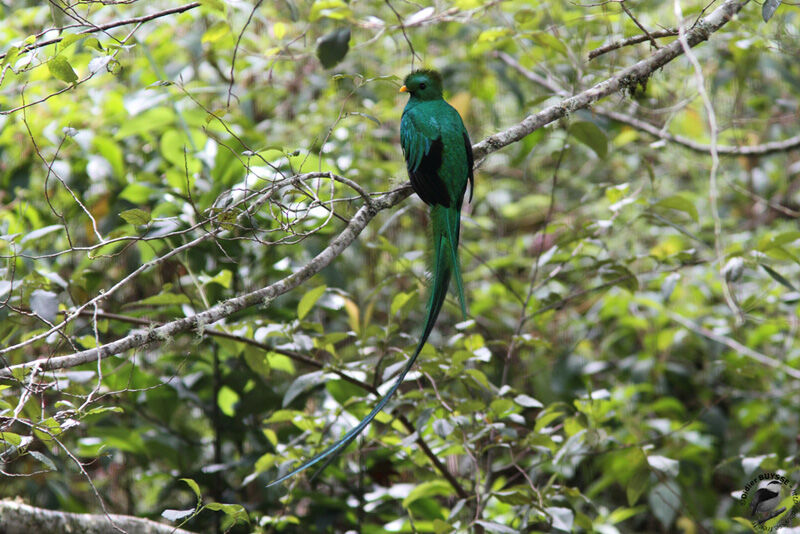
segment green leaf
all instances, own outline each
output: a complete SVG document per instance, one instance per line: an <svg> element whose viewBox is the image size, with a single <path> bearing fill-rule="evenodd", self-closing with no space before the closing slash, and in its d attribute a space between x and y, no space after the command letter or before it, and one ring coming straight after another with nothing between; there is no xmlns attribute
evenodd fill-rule
<svg viewBox="0 0 800 534"><path fill-rule="evenodd" d="M248 366L255 372L265 377L269 377L271 369L266 356L261 349L251 346L247 346L243 352L244 359Z"/></svg>
<svg viewBox="0 0 800 534"><path fill-rule="evenodd" d="M626 494L628 505L633 506L639 499L642 494L648 487L650 478L650 472L646 465L641 464L636 470L634 474L628 482L626 489Z"/></svg>
<svg viewBox="0 0 800 534"><path fill-rule="evenodd" d="M141 209L135 208L124 211L119 215L127 222L133 225L144 225L150 222L150 213Z"/></svg>
<svg viewBox="0 0 800 534"><path fill-rule="evenodd" d="M227 269L222 269L218 274L213 277L207 277L207 275L201 280L204 285L215 283L229 290L233 275L231 271Z"/></svg>
<svg viewBox="0 0 800 534"><path fill-rule="evenodd" d="M450 524L438 518L433 521L432 526L434 534L447 534L453 531L454 529Z"/></svg>
<svg viewBox="0 0 800 534"><path fill-rule="evenodd" d="M350 17L352 13L347 3L342 0L317 0L312 6L309 16L309 21L313 22L321 18L325 17L336 20L341 20Z"/></svg>
<svg viewBox="0 0 800 534"><path fill-rule="evenodd" d="M249 523L250 520L247 512L243 506L236 504L226 504L213 502L206 505L205 508L215 511L221 511L235 522L242 522Z"/></svg>
<svg viewBox="0 0 800 534"><path fill-rule="evenodd" d="M227 35L230 31L230 27L228 23L222 21L218 21L209 28L204 34L201 40L202 43L211 42L215 42Z"/></svg>
<svg viewBox="0 0 800 534"><path fill-rule="evenodd" d="M267 363L270 369L280 370L289 374L295 374L295 368L291 359L284 355L273 352L269 352L266 356Z"/></svg>
<svg viewBox="0 0 800 534"><path fill-rule="evenodd" d="M92 409L86 412L85 411L85 415L94 415L98 414L111 412L118 413L124 413L124 408L117 406L101 406Z"/></svg>
<svg viewBox="0 0 800 534"><path fill-rule="evenodd" d="M495 42L506 38L511 36L515 33L511 28L499 27L495 27L484 30L480 33L478 37L477 42Z"/></svg>
<svg viewBox="0 0 800 534"><path fill-rule="evenodd" d="M492 496L504 503L508 504L521 506L530 504L532 497L531 489L527 486L523 485L519 485L500 491L493 492Z"/></svg>
<svg viewBox="0 0 800 534"><path fill-rule="evenodd" d="M47 63L50 73L56 78L68 83L72 83L79 79L67 59L60 55L54 57L49 61Z"/></svg>
<svg viewBox="0 0 800 534"><path fill-rule="evenodd" d="M488 380L483 372L477 369L468 369L464 372L476 381L476 382L486 389L491 391L492 389L489 384Z"/></svg>
<svg viewBox="0 0 800 534"><path fill-rule="evenodd" d="M791 243L800 239L800 231L787 231L771 237L767 240L760 240L757 249L761 251L767 251L773 248L782 246Z"/></svg>
<svg viewBox="0 0 800 534"><path fill-rule="evenodd" d="M565 45L556 37L550 33L542 32L538 32L530 34L530 38L535 42L546 49L550 49L559 53L565 56L567 51Z"/></svg>
<svg viewBox="0 0 800 534"><path fill-rule="evenodd" d="M200 4L205 8L213 10L218 11L223 14L227 12L227 6L223 0L200 0Z"/></svg>
<svg viewBox="0 0 800 534"><path fill-rule="evenodd" d="M542 408L543 404L539 401L529 396L524 394L520 394L514 398L514 402L523 407L528 408Z"/></svg>
<svg viewBox="0 0 800 534"><path fill-rule="evenodd" d="M609 264L603 266L600 270L600 274L605 282L616 281L616 285L624 288L633 293L637 291L639 287L638 280L634 273L624 266L619 264Z"/></svg>
<svg viewBox="0 0 800 534"><path fill-rule="evenodd" d="M399 292L393 297L390 309L390 315L394 315L407 304L410 299L414 296L414 292Z"/></svg>
<svg viewBox="0 0 800 534"><path fill-rule="evenodd" d="M85 46L92 48L100 52L106 52L102 45L97 38L92 37L88 37L84 43Z"/></svg>
<svg viewBox="0 0 800 534"><path fill-rule="evenodd" d="M151 194L155 191L147 185L136 183L132 183L127 185L119 195L120 198L127 200L133 204L141 204L146 202Z"/></svg>
<svg viewBox="0 0 800 534"><path fill-rule="evenodd" d="M787 279L777 272L771 268L764 264L759 265L776 281L785 287L793 291L798 291Z"/></svg>
<svg viewBox="0 0 800 534"><path fill-rule="evenodd" d="M68 34L63 36L62 40L56 46L62 51L64 50L76 42L81 39L86 38L86 35L74 34Z"/></svg>
<svg viewBox="0 0 800 534"><path fill-rule="evenodd" d="M592 122L586 121L580 121L571 124L568 130L569 134L590 148L601 158L605 158L608 151L608 139L604 131Z"/></svg>
<svg viewBox="0 0 800 534"><path fill-rule="evenodd" d="M307 315L314 305L323 294L327 288L325 285L321 285L307 292L301 299L298 305L297 310L298 319L302 320Z"/></svg>
<svg viewBox="0 0 800 534"><path fill-rule="evenodd" d="M622 522L643 512L646 512L647 508L643 506L633 508L621 507L613 511L608 517L608 523L612 524L616 524Z"/></svg>
<svg viewBox="0 0 800 534"><path fill-rule="evenodd" d="M0 432L0 441L4 441L14 446L19 446L22 441L21 436L15 433L7 432Z"/></svg>
<svg viewBox="0 0 800 534"><path fill-rule="evenodd" d="M324 375L324 371L313 371L313 372L302 375L295 379L285 392L282 402L282 407L286 407L299 395L323 383L322 378ZM292 422L297 424L297 420Z"/></svg>
<svg viewBox="0 0 800 534"><path fill-rule="evenodd" d="M655 204L655 206L676 210L685 213L691 217L695 222L699 222L699 213L694 203L684 195L679 193L663 199Z"/></svg>
<svg viewBox="0 0 800 534"><path fill-rule="evenodd" d="M185 482L192 490L196 496L198 503L202 500L202 494L199 486L193 479L187 478L182 478L178 480Z"/></svg>
<svg viewBox="0 0 800 534"><path fill-rule="evenodd" d="M476 520L475 523L483 527L484 531L492 533L501 534L518 534L519 531L499 523L483 520Z"/></svg>
<svg viewBox="0 0 800 534"><path fill-rule="evenodd" d="M165 293L161 293L144 299L137 302L136 305L157 306L163 306L187 304L191 301L189 299L185 294Z"/></svg>
<svg viewBox="0 0 800 534"><path fill-rule="evenodd" d="M682 505L681 500L681 492L680 488L675 481L669 480L655 486L649 494L648 499L650 508L665 530L670 530L670 527Z"/></svg>
<svg viewBox="0 0 800 534"><path fill-rule="evenodd" d="M29 453L30 455L45 465L48 471L56 471L57 469L55 463L48 457L40 452L31 450Z"/></svg>
<svg viewBox="0 0 800 534"><path fill-rule="evenodd" d="M402 503L403 507L407 509L409 505L417 500L429 497L438 496L451 496L454 492L452 486L444 480L431 480L418 485L413 489L409 493Z"/></svg>
<svg viewBox="0 0 800 534"><path fill-rule="evenodd" d="M539 413L537 417L534 429L536 433L539 433L551 423L563 416L566 415L565 407L564 403L550 404L546 409Z"/></svg>
<svg viewBox="0 0 800 534"><path fill-rule="evenodd" d="M160 150L167 160L178 168L183 175L185 164L188 160L190 173L194 172L193 165L196 161L194 154L195 149L201 149L206 140L206 136L201 131L194 129L190 130L191 140L183 130L172 129L165 132L162 136L159 144Z"/></svg>
<svg viewBox="0 0 800 534"><path fill-rule="evenodd" d="M7 51L3 60L0 64L0 68L3 68L7 64L13 65L17 58L18 57L19 49L18 47L10 47Z"/></svg>
<svg viewBox="0 0 800 534"><path fill-rule="evenodd" d="M229 417L233 417L235 414L235 405L239 402L240 398L238 394L228 386L222 386L218 392L217 403L222 413Z"/></svg>
<svg viewBox="0 0 800 534"><path fill-rule="evenodd" d="M343 28L333 31L320 38L317 43L316 53L319 60L324 68L328 69L333 67L341 61L346 55L349 49L349 43L351 32L349 28Z"/></svg>
<svg viewBox="0 0 800 534"><path fill-rule="evenodd" d="M287 27L285 23L281 22L275 22L272 27L273 34L277 40L282 40L285 36L287 32Z"/></svg>
<svg viewBox="0 0 800 534"><path fill-rule="evenodd" d="M109 136L95 136L93 143L100 155L104 157L109 162L116 177L121 178L125 176L125 168L123 152L119 145L114 139Z"/></svg>

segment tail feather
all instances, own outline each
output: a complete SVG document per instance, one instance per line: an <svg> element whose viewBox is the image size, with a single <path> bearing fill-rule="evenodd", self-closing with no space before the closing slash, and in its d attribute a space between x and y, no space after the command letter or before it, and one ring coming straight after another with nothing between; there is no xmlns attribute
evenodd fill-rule
<svg viewBox="0 0 800 534"><path fill-rule="evenodd" d="M431 215L434 244L434 270L424 327L418 343L412 355L388 392L380 399L371 412L339 440L314 457L288 473L269 483L267 487L274 486L325 460L317 474L321 471L362 432L385 406L404 380L429 337L446 297L451 273L455 272L458 289L463 311L466 316L463 293L456 249L458 243L459 221L459 211L452 210L442 213L446 208L437 205L433 207ZM455 225L449 211L455 211Z"/></svg>
<svg viewBox="0 0 800 534"><path fill-rule="evenodd" d="M450 259L455 280L455 283L463 317L466 321L467 316L466 301L464 296L463 285L460 269L460 264L458 254L458 249L460 229L460 211L450 208L441 208L445 211L442 215L446 226L446 231L450 246L449 247Z"/></svg>

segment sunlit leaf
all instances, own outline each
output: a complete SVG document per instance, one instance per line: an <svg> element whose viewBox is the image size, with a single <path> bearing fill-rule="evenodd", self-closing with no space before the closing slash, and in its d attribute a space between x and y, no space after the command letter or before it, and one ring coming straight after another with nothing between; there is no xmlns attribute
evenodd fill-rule
<svg viewBox="0 0 800 534"><path fill-rule="evenodd" d="M306 292L303 296L298 304L297 313L298 318L302 320L310 311L323 294L327 288L324 284Z"/></svg>
<svg viewBox="0 0 800 534"><path fill-rule="evenodd" d="M120 213L120 217L130 224L137 225L144 225L150 222L150 215L147 211L137 208L127 210Z"/></svg>
<svg viewBox="0 0 800 534"><path fill-rule="evenodd" d="M78 77L69 62L64 56L59 55L52 58L46 63L51 74L56 78L65 82L70 83L77 81Z"/></svg>

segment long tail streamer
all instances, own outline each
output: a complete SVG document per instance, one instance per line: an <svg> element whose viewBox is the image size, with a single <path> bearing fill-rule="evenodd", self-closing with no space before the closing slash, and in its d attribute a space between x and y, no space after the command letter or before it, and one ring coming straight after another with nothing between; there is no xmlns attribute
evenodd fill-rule
<svg viewBox="0 0 800 534"><path fill-rule="evenodd" d="M430 335L444 302L447 293L451 272L455 271L457 287L463 313L466 316L457 252L460 216L457 210L438 205L434 205L431 210L432 235L435 243L434 250L434 271L424 328L414 352L388 392L383 396L368 415L338 441L288 473L269 483L267 487L279 484L301 472L325 460L320 470L321 471L364 430L375 417L385 406L404 380Z"/></svg>

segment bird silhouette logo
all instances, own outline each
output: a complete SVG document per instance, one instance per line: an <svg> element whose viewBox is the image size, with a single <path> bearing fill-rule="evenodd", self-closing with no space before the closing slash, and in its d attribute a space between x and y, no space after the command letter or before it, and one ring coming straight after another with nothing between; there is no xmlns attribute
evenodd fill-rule
<svg viewBox="0 0 800 534"><path fill-rule="evenodd" d="M797 520L796 515L800 510L800 497L797 493L798 487L784 476L776 473L763 473L747 483L740 497L740 503L746 507L746 511L743 515L749 516L748 520L755 531L762 532L775 532L779 528L785 526L796 526ZM787 499L791 494L791 501Z"/></svg>
<svg viewBox="0 0 800 534"><path fill-rule="evenodd" d="M750 505L750 513L752 517L758 514L765 514L775 509L781 499L781 493L782 483L778 480L763 481L753 496Z"/></svg>

